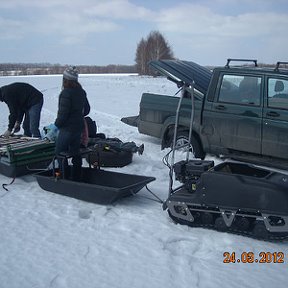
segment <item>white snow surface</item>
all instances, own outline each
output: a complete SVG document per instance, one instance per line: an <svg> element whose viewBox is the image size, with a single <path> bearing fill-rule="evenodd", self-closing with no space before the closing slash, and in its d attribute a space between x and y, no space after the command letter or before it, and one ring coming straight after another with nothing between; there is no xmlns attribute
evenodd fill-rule
<svg viewBox="0 0 288 288"><path fill-rule="evenodd" d="M17 178L7 191L0 189L0 288L7 288L127 288L146 288L239 287L286 287L288 278L288 242L274 243L256 240L241 236L199 228L193 228L173 223L160 204L144 197L154 198L145 187L134 196L128 197L111 205L105 206L81 201L42 190L33 175ZM177 86L163 78L142 77L135 75L80 75L79 81L87 93L91 108L90 116L97 122L98 132L105 133L107 137L117 137L124 141L133 141L138 145L144 143L145 149L143 156L134 154L132 163L126 167L109 169L116 172L157 177L147 186L162 200L167 199L169 186L169 169L161 162L168 149L161 151L159 139L139 134L137 128L126 125L120 121L121 117L137 115L139 111L139 103L143 92L152 92L173 95L177 90ZM61 89L61 76L0 77L0 86L15 82L28 82L44 92L44 103L41 119L41 127L54 122L57 112L58 96ZM223 263L225 252L235 252L238 259L247 252L253 252L258 260L260 252L284 252L284 263ZM8 107L1 102L0 129L3 133L7 129L8 115ZM11 179L0 174L0 183L9 183Z"/></svg>

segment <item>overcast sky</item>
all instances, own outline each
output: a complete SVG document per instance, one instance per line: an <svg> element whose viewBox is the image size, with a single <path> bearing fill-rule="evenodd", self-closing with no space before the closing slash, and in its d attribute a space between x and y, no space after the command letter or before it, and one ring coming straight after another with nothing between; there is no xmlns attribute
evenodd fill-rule
<svg viewBox="0 0 288 288"><path fill-rule="evenodd" d="M275 63L279 61L288 61L288 0L153 0L20 0L0 0L0 63L33 63L105 65L112 64L134 64L136 48L141 38L146 38L149 33L154 30L161 32L170 45L176 58L193 61L203 65L224 65L227 58L254 58L263 63Z"/></svg>

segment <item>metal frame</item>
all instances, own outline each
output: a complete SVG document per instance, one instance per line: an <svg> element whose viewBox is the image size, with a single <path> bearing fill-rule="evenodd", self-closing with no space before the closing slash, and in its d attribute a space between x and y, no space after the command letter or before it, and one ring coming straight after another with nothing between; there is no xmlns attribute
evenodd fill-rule
<svg viewBox="0 0 288 288"><path fill-rule="evenodd" d="M173 193L173 170L175 159L176 142L177 138L177 134L179 122L180 112L182 103L186 89L190 88L191 100L191 110L190 125L189 130L188 143L182 147L181 148L188 146L186 157L186 161L190 160L189 159L189 154L192 136L193 127L194 113L195 106L194 105L194 80L190 85L183 83L181 96L178 102L178 106L177 106L175 123L172 147L172 152L170 170L169 186L169 190L168 197Z"/></svg>

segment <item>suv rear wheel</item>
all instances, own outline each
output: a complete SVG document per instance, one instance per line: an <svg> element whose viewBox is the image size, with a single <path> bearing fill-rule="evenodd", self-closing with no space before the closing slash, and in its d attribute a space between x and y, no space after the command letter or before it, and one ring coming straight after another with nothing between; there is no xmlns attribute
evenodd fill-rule
<svg viewBox="0 0 288 288"><path fill-rule="evenodd" d="M199 158L203 160L205 157L205 153L204 153L202 148L201 145L196 137L192 134L190 148L190 150L193 154L195 158ZM175 146L176 149L180 149L182 148L187 151L188 144L189 140L189 133L186 131L179 131L177 134L177 136ZM171 143L171 148L173 145L173 138L172 136Z"/></svg>

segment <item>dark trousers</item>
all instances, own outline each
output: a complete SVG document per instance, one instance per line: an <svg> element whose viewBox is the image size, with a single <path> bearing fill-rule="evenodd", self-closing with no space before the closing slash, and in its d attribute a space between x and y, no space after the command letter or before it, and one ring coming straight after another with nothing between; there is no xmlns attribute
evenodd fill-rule
<svg viewBox="0 0 288 288"><path fill-rule="evenodd" d="M64 129L60 129L59 132L56 143L56 155L58 158L59 167L61 173L65 169L64 173L67 179L70 175L72 179L77 181L81 179L82 158L80 154L80 144L81 132L75 132L67 131ZM68 168L67 158L66 161L61 155L61 153L68 153L72 158L72 165L73 163L71 174Z"/></svg>
<svg viewBox="0 0 288 288"><path fill-rule="evenodd" d="M25 119L24 117L23 125L24 135L27 136L31 137L31 136L39 138L41 137L40 131L39 130L40 116L43 104L43 98L40 102L32 106L29 110L25 111Z"/></svg>

